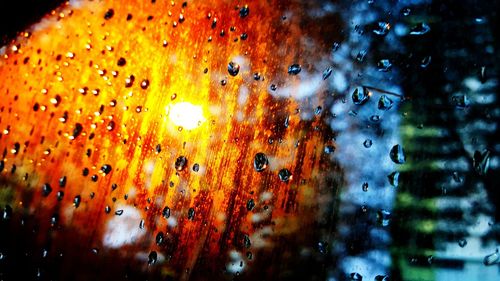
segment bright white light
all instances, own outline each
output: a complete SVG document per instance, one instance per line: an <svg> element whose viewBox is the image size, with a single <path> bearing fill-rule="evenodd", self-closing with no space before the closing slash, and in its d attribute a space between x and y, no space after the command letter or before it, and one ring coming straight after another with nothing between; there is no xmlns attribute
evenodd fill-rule
<svg viewBox="0 0 500 281"><path fill-rule="evenodd" d="M184 128L182 129L190 130L195 128L201 125L205 120L203 116L203 111L200 106L196 106L190 103L186 102L182 102L173 105L167 108L169 118L175 125Z"/></svg>

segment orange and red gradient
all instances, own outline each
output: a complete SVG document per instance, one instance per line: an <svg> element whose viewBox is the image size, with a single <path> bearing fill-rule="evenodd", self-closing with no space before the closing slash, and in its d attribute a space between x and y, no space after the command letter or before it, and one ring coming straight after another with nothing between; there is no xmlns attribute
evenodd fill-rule
<svg viewBox="0 0 500 281"><path fill-rule="evenodd" d="M301 19L301 7L293 1L166 1L116 0L112 1L69 1L1 51L0 66L0 136L2 193L0 203L12 207L12 223L26 216L37 222L38 228L31 238L34 245L50 245L48 252L69 251L61 265L62 277L80 269L73 262L84 260L87 267L93 258L103 262L108 258L123 261L140 271L148 271L155 276L171 276L177 279L210 279L210 274L259 274L253 272L279 277L280 263L304 250L295 245L314 247L317 235L315 229L325 210L321 207L336 190L330 175L335 172L325 148L334 149L332 134L321 114L303 119L303 111L322 105L323 81L315 85L315 95L304 97L295 92L301 91L302 75L314 71L309 58L320 59L317 46L310 50L303 42ZM302 74L287 73L292 64L302 65ZM258 152L257 160L260 172L254 166ZM98 277L108 274L101 269Z"/></svg>

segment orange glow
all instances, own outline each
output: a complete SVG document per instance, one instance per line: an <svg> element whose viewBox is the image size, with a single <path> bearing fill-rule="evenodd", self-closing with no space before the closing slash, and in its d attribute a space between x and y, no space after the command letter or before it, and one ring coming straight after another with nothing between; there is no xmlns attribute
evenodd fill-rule
<svg viewBox="0 0 500 281"><path fill-rule="evenodd" d="M167 107L167 113L170 119L175 125L185 129L191 130L199 126L206 120L203 115L203 111L200 106L196 106L190 103L186 102L181 102Z"/></svg>
<svg viewBox="0 0 500 281"><path fill-rule="evenodd" d="M287 239L299 240L319 236L314 231L320 204L334 204L317 200L326 192L337 192L327 183L331 172L329 157L323 151L324 146L332 144L331 132L320 115L303 121L301 112L322 104L321 94L300 100L278 96L281 87L300 88L301 77L287 74L287 67L294 63L303 65L303 72L314 70L302 59L307 50L300 43L300 16L282 19L286 11L297 9L292 2L285 6L282 1L190 1L186 6L177 1L114 0L110 1L84 1L76 6L66 4L4 50L0 60L1 128L0 148L8 152L3 157L4 168L0 175L12 184L12 199L1 199L13 207L14 213L31 214L42 223L36 239L40 244L51 235L51 215L59 213L59 225L66 230L53 234L60 238L51 245L55 248L65 244L69 235L77 235L82 252L97 247L102 255L115 255L135 261L144 270L155 270L161 276L170 275L180 279L203 275L206 268L217 272L231 260L230 253L235 250L243 255L246 266L241 271L251 271L250 265L266 267L273 247L283 245ZM114 225L123 223L116 217L126 217L133 230L125 227L131 237L120 240ZM255 172L253 156L262 151L270 159L263 172ZM153 269L143 259L153 250L161 256ZM277 173L286 167L294 177L287 182L281 181ZM234 76L227 72L229 62L237 62L239 73ZM182 155L188 160L185 167L176 170L177 161ZM42 193L42 186L48 182L53 190L46 198ZM164 243L158 246L154 239L160 231L165 235ZM245 17L240 16L240 9L247 3L250 13ZM161 215L166 205L172 211L169 219ZM75 209L74 198L79 195L82 202ZM64 190L64 198L59 202L56 193ZM65 176L66 187L59 187L59 180ZM252 246L242 243L247 235ZM251 199L256 207L246 209ZM138 228L140 220L144 220L144 229ZM246 259L247 252L253 253L253 259ZM211 264L199 262L216 258ZM325 89L325 85L317 87L319 93ZM114 15L105 19L111 8ZM279 90L270 90L275 83ZM123 216L114 215L122 209Z"/></svg>

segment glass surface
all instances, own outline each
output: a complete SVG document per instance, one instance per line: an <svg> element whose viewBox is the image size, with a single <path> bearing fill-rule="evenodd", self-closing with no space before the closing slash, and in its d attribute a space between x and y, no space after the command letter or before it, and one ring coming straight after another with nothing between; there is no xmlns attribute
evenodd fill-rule
<svg viewBox="0 0 500 281"><path fill-rule="evenodd" d="M500 275L499 140L496 136L500 112L498 97L498 29L496 1L376 0L347 1L265 0L254 1L72 0L60 4L49 0L43 8L28 1L4 10L0 71L0 280L404 280L411 281L464 280L499 281ZM25 15L9 22L7 16L25 11Z"/></svg>

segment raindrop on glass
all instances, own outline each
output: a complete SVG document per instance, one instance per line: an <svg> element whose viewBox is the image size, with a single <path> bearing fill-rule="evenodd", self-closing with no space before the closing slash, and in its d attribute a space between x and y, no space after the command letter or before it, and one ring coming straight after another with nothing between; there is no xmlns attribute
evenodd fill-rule
<svg viewBox="0 0 500 281"><path fill-rule="evenodd" d="M254 168L257 172L263 172L267 167L269 163L268 160L267 156L264 153L260 152L256 154L254 158L254 164L253 162Z"/></svg>
<svg viewBox="0 0 500 281"><path fill-rule="evenodd" d="M389 23L381 21L382 22L378 22L373 30L373 34L374 33L377 35L382 36L386 35L389 31L391 27Z"/></svg>
<svg viewBox="0 0 500 281"><path fill-rule="evenodd" d="M355 273L351 273L349 276L349 279L352 281L362 281L363 279L362 275L358 273L354 272Z"/></svg>
<svg viewBox="0 0 500 281"><path fill-rule="evenodd" d="M397 144L398 145L394 145L390 151L390 158L394 163L399 164L403 164L406 162L406 158L404 150L401 145Z"/></svg>
<svg viewBox="0 0 500 281"><path fill-rule="evenodd" d="M377 212L377 220L378 224L384 227L388 226L390 222L392 214L391 216L391 213L389 211L385 210L382 209Z"/></svg>
<svg viewBox="0 0 500 281"><path fill-rule="evenodd" d="M189 208L188 213L188 220L194 220L195 212L194 208Z"/></svg>
<svg viewBox="0 0 500 281"><path fill-rule="evenodd" d="M322 76L323 80L325 80L330 77L333 71L333 68L330 66L326 68L323 72Z"/></svg>
<svg viewBox="0 0 500 281"><path fill-rule="evenodd" d="M378 109L381 110L388 110L393 107L393 102L390 98L385 95L382 95L379 100L378 103Z"/></svg>
<svg viewBox="0 0 500 281"><path fill-rule="evenodd" d="M228 66L227 70L228 68L228 73L232 76L236 76L239 72L240 68L239 64L238 64L234 62L229 62Z"/></svg>
<svg viewBox="0 0 500 281"><path fill-rule="evenodd" d="M389 183L394 187L398 187L400 173L396 171L393 172L387 176Z"/></svg>
<svg viewBox="0 0 500 281"><path fill-rule="evenodd" d="M249 199L247 202L246 207L248 211L254 210L252 209L255 207L255 203L253 199Z"/></svg>
<svg viewBox="0 0 500 281"><path fill-rule="evenodd" d="M476 172L480 175L485 175L487 172L489 168L490 162L490 151L486 149L482 152L476 151L474 152L473 161L473 166Z"/></svg>
<svg viewBox="0 0 500 281"><path fill-rule="evenodd" d="M239 14L241 18L244 18L248 16L250 11L248 5L243 6L240 10L239 13Z"/></svg>
<svg viewBox="0 0 500 281"><path fill-rule="evenodd" d="M102 166L101 169L102 172L107 175L108 174L110 173L112 169L111 165L107 164L106 164Z"/></svg>
<svg viewBox="0 0 500 281"><path fill-rule="evenodd" d="M369 187L369 184L366 182L365 181L362 185L362 190L365 192L367 192Z"/></svg>
<svg viewBox="0 0 500 281"><path fill-rule="evenodd" d="M42 186L42 195L46 197L52 192L52 188L50 184L46 183Z"/></svg>
<svg viewBox="0 0 500 281"><path fill-rule="evenodd" d="M301 66L298 64L293 64L288 67L288 74L292 75L296 75L300 73L301 71Z"/></svg>
<svg viewBox="0 0 500 281"><path fill-rule="evenodd" d="M378 71L384 72L388 72L392 67L392 63L387 59L381 59L383 60L379 60L377 64Z"/></svg>
<svg viewBox="0 0 500 281"><path fill-rule="evenodd" d="M425 23L420 23L416 25L410 30L410 35L423 35L429 32L431 29L429 25Z"/></svg>
<svg viewBox="0 0 500 281"><path fill-rule="evenodd" d="M184 170L187 165L188 160L187 159L185 156L180 156L176 159L175 164L175 168L177 171L181 171Z"/></svg>
<svg viewBox="0 0 500 281"><path fill-rule="evenodd" d="M170 217L171 212L169 207L167 206L166 205L162 211L162 216L167 219Z"/></svg>
<svg viewBox="0 0 500 281"><path fill-rule="evenodd" d="M82 196L78 195L74 197L73 204L75 208L78 208L81 202L81 197Z"/></svg>
<svg viewBox="0 0 500 281"><path fill-rule="evenodd" d="M458 241L458 245L462 248L464 248L467 244L467 240L462 238L463 239L459 239Z"/></svg>
<svg viewBox="0 0 500 281"><path fill-rule="evenodd" d="M370 148L372 145L372 140L370 139L366 139L363 143L364 147L366 148Z"/></svg>
<svg viewBox="0 0 500 281"><path fill-rule="evenodd" d="M496 252L485 256L483 260L483 264L487 266L495 265L500 263L500 254L497 248Z"/></svg>
<svg viewBox="0 0 500 281"><path fill-rule="evenodd" d="M355 105L361 105L367 102L369 99L371 95L371 92L365 87L357 87L352 94L352 100Z"/></svg>
<svg viewBox="0 0 500 281"><path fill-rule="evenodd" d="M284 168L280 170L278 174L279 178L281 181L286 183L287 182L292 178L292 174L291 173L288 169Z"/></svg>
<svg viewBox="0 0 500 281"><path fill-rule="evenodd" d="M327 145L326 147L325 145L324 152L326 154L331 154L335 152L335 147L332 145Z"/></svg>
<svg viewBox="0 0 500 281"><path fill-rule="evenodd" d="M156 251L151 251L149 255L148 256L148 265L150 266L156 263L157 261L158 256Z"/></svg>

